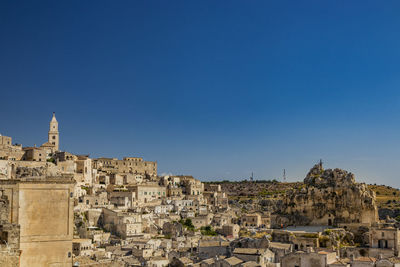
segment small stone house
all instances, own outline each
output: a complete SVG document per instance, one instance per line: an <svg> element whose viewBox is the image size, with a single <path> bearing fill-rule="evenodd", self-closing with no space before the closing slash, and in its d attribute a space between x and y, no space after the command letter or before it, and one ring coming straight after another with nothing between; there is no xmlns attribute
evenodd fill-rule
<svg viewBox="0 0 400 267"><path fill-rule="evenodd" d="M247 248L235 248L233 252L233 255L238 258L244 261L253 261L259 264L264 266L265 265L269 262L271 263L275 262L275 253L268 249Z"/></svg>

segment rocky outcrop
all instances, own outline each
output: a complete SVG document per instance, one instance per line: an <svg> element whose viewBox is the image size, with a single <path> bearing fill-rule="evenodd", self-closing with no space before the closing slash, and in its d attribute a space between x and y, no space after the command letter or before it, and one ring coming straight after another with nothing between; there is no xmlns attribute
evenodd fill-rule
<svg viewBox="0 0 400 267"><path fill-rule="evenodd" d="M17 178L32 177L44 176L46 174L47 168L45 167L37 167L33 168L27 167L17 167L16 172L16 174Z"/></svg>
<svg viewBox="0 0 400 267"><path fill-rule="evenodd" d="M324 170L321 164L316 164L309 172L304 180L304 187L295 190L291 190L285 197L283 206L279 212L278 224L289 225L334 225L354 223L369 224L377 222L378 218L377 207L375 202L376 194L364 184L355 182L354 174L340 169L330 169Z"/></svg>
<svg viewBox="0 0 400 267"><path fill-rule="evenodd" d="M162 231L163 235L170 237L177 238L175 237L183 236L184 232L183 225L177 222L167 222L163 224L163 226Z"/></svg>
<svg viewBox="0 0 400 267"><path fill-rule="evenodd" d="M304 180L304 184L308 186L319 188L338 187L352 186L352 185L356 184L354 174L337 168L333 170L331 169L324 170L322 167L322 164L316 164L308 173Z"/></svg>
<svg viewBox="0 0 400 267"><path fill-rule="evenodd" d="M16 179L17 178L24 178L41 177L45 177L47 176L54 177L62 175L62 172L59 167L52 163L47 162L47 163L42 166L17 166L15 174Z"/></svg>

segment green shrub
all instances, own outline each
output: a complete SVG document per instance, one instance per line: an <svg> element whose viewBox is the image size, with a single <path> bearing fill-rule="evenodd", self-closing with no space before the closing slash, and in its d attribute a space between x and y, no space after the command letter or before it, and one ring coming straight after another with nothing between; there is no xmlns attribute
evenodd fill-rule
<svg viewBox="0 0 400 267"><path fill-rule="evenodd" d="M207 226L201 227L200 230L202 235L211 236L216 236L217 234L213 228L209 225Z"/></svg>

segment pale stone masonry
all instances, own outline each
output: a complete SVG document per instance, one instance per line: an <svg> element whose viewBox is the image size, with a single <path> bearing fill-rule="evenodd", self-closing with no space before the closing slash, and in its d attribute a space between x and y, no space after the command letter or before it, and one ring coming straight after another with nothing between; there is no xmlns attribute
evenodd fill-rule
<svg viewBox="0 0 400 267"><path fill-rule="evenodd" d="M59 135L58 126L58 122L56 119L55 114L53 111L53 116L51 122L50 121L50 126L48 134L48 143L52 144L54 146L54 150L51 152L54 152L59 150Z"/></svg>
<svg viewBox="0 0 400 267"><path fill-rule="evenodd" d="M72 177L55 177L40 176L36 177L15 178L8 180L0 180L0 187L3 191L10 201L10 208L9 223L18 224L20 227L20 246L21 254L20 258L21 266L49 266L56 264L59 266L71 266L72 262L73 213L73 182Z"/></svg>
<svg viewBox="0 0 400 267"><path fill-rule="evenodd" d="M57 121L53 113L48 134L48 141L40 147L25 147L13 145L11 137L0 136L0 266L10 267L23 266L146 266L159 267L174 266L303 267L395 267L399 264L400 223L394 219L378 220L375 193L364 184L355 183L354 174L338 169L324 170L319 163L311 169L304 181L281 193L274 192L278 186L291 186L286 183L272 182L263 187L266 191L249 199L241 193L251 189L248 185L258 188L262 183L252 182L243 187L238 183L236 195L222 188L229 182L216 182L204 183L190 175L175 175L157 176L157 161L145 161L139 157L91 159L89 155L79 155L59 150L60 141Z"/></svg>
<svg viewBox="0 0 400 267"><path fill-rule="evenodd" d="M12 145L12 138L7 136L4 136L0 135L0 159L7 160L21 160L25 152L22 150L22 146L20 145Z"/></svg>
<svg viewBox="0 0 400 267"><path fill-rule="evenodd" d="M93 160L93 167L100 170L106 171L112 173L130 173L138 175L147 176L153 176L151 177L157 176L157 162L145 161L142 158L126 157L121 160L114 158L98 158Z"/></svg>

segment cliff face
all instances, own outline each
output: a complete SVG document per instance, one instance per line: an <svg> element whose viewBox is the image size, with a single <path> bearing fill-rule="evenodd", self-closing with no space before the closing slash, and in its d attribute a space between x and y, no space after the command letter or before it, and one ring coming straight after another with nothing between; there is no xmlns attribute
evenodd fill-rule
<svg viewBox="0 0 400 267"><path fill-rule="evenodd" d="M279 223L286 225L337 225L343 223L357 223L368 224L376 222L378 219L377 207L375 201L375 193L369 189L365 184L356 183L353 174L340 169L330 169L324 170L320 164L316 164L309 172L304 180L305 187L297 190L290 191L285 198L283 206L280 212L280 219Z"/></svg>

